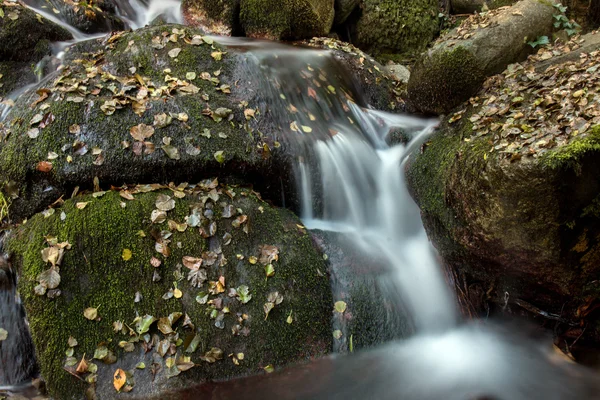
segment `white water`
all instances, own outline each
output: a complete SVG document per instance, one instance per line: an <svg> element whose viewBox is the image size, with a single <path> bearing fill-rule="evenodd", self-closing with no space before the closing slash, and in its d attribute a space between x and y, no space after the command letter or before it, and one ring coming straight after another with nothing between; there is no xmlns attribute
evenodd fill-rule
<svg viewBox="0 0 600 400"><path fill-rule="evenodd" d="M384 137L388 127L382 127L374 121L375 117L366 112L363 127L372 128L364 132L382 146L376 149L368 141L353 134L339 133L328 141L318 141L315 145L315 153L318 160L323 204L320 218L314 218L311 176L317 175L308 171L310 164L302 163L301 168L302 207L305 225L309 228L345 232L362 252L375 259L383 259L392 271L385 279L385 286L389 289L388 293L403 301L419 330L424 331L438 330L453 326L457 320L455 301L443 278L433 250L421 224L419 210L410 197L403 177L402 168L403 161L409 153L407 148L401 144L391 147L385 145ZM412 142L417 144L433 130L437 122L396 115L377 113L377 117L385 116L385 122L391 127L419 129Z"/></svg>

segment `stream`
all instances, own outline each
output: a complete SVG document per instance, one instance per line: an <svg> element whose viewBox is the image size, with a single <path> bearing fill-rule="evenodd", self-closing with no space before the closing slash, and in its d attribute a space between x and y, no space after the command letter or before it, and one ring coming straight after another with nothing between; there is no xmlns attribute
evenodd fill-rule
<svg viewBox="0 0 600 400"><path fill-rule="evenodd" d="M214 37L217 41L235 51L244 51L248 56L248 80L259 88L269 110L272 124L284 125L290 103L302 111L297 117L296 128L312 125L317 127L306 134L287 137L284 145L294 149L299 213L307 229L338 233L368 259L376 260L385 270L378 283L386 299L406 312L414 333L412 337L349 355L339 355L263 376L205 385L171 394L170 398L190 399L212 394L213 398L252 398L259 392L262 398L295 399L399 399L593 399L599 387L593 375L586 370L568 364L554 356L549 339L522 333L512 325L461 321L453 292L445 279L435 251L425 233L418 208L409 195L402 171L409 155L434 132L439 120L387 113L370 108L344 72L328 51L246 39ZM28 335L0 348L0 394L18 392L22 384L36 375L32 345ZM145 26L160 16L167 22L183 22L178 0L123 0L118 2L118 14L131 30ZM15 289L16 275L6 267L0 267L0 326L10 326L13 333L26 331L24 312ZM69 25L37 1L27 0L27 4L45 17L67 28L73 34L74 41L54 44L54 58L43 62L59 65L66 47L76 42L93 39L105 34L86 34ZM306 82L297 75L306 65L319 70L332 71L327 80L340 91L332 99L325 84L309 96L304 89ZM7 98L14 100L46 79L40 75L38 83L16 91ZM399 131L409 140L405 143L392 143L389 133ZM11 106L10 101L0 106L0 120L5 118Z"/></svg>

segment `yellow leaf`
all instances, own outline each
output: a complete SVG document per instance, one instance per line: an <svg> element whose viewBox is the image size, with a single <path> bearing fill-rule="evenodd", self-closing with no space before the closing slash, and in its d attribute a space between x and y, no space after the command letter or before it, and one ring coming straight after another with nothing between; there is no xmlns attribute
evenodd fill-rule
<svg viewBox="0 0 600 400"><path fill-rule="evenodd" d="M76 203L76 208L80 210L82 210L87 207L87 205L91 202L80 202Z"/></svg>
<svg viewBox="0 0 600 400"><path fill-rule="evenodd" d="M126 381L126 377L125 372L121 369L117 369L115 372L114 376L113 383L114 386L117 391L120 391L123 386L125 385Z"/></svg>
<svg viewBox="0 0 600 400"><path fill-rule="evenodd" d="M175 288L173 293L175 298L179 299L180 298L182 297L183 293L177 288Z"/></svg>
<svg viewBox="0 0 600 400"><path fill-rule="evenodd" d="M343 301L337 301L335 304L335 310L340 313L346 312L345 311L347 307L347 304Z"/></svg>
<svg viewBox="0 0 600 400"><path fill-rule="evenodd" d="M129 249L124 249L122 253L122 257L124 261L129 261L132 257L132 251Z"/></svg>
<svg viewBox="0 0 600 400"><path fill-rule="evenodd" d="M90 320L95 320L98 316L98 312L97 308L95 308L89 307L84 310L84 317Z"/></svg>

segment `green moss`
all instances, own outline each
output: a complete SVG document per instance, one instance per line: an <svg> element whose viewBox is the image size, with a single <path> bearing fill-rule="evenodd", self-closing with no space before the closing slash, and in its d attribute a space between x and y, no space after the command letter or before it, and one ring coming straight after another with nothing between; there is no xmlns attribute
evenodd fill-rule
<svg viewBox="0 0 600 400"><path fill-rule="evenodd" d="M275 39L296 39L309 38L315 36L326 36L329 32L333 23L334 12L333 3L322 0L283 0L279 1L267 0L248 0L241 3L240 18L243 28L247 36Z"/></svg>
<svg viewBox="0 0 600 400"><path fill-rule="evenodd" d="M361 16L356 25L356 40L359 46L375 54L380 53L392 53L415 54L423 50L435 36L439 30L438 11L438 4L436 0L411 0L399 2L395 0L368 0L363 2Z"/></svg>
<svg viewBox="0 0 600 400"><path fill-rule="evenodd" d="M545 167L552 169L572 168L578 170L580 169L579 162L583 157L592 153L600 152L600 126L593 126L586 135L580 138L576 138L566 145L560 147L544 154L540 159L541 164Z"/></svg>
<svg viewBox="0 0 600 400"><path fill-rule="evenodd" d="M427 56L420 60L420 64L414 67L408 86L409 101L420 110L437 114L446 113L477 92L484 80L485 76L479 64L471 52L463 46L458 46L439 51L435 51L431 56Z"/></svg>
<svg viewBox="0 0 600 400"><path fill-rule="evenodd" d="M123 208L120 203L124 200L115 192L110 192L97 200L89 196L78 198L77 202L91 202L84 210L77 209L74 201L69 201L50 218L37 215L16 231L7 245L13 260L21 272L20 291L26 308L43 375L54 398L80 398L85 386L63 370L68 337L73 336L79 341L74 357L90 356L100 343L105 343L118 356L121 369L131 369L139 360L139 353L124 353L116 344L121 340L127 340L127 336L113 333L112 321L121 320L129 324L138 315L147 314L162 317L181 310L189 315L203 337L201 346L192 358L199 366L185 373L181 378L200 382L207 379L220 379L254 372L269 364L279 366L329 352L332 342L330 324L332 302L328 279L318 275L317 269L324 270L323 260L315 251L308 235L299 231L296 225L299 221L290 212L272 208L244 189L227 188L236 194L234 206L243 209L249 216L249 235L231 226L230 220L219 220L217 237L221 237L226 231L233 235L232 244L221 246L228 263L223 267L207 267L209 280L215 280L221 275L225 277L227 288L248 284L253 298L246 306L222 296L232 311L225 316L225 330L217 329L209 316L210 309L195 302L196 294L205 289L192 288L185 279L177 284L184 294L181 299L162 300L163 294L173 287L174 273L183 256L198 256L209 247L209 241L201 237L197 229L188 228L185 233L174 233L170 247L172 254L167 259L155 251L151 231L156 228L148 221L158 193L139 194ZM60 271L62 296L53 300L33 294L38 274L48 268L40 257L47 235L55 236L60 241L68 241L73 247L66 252ZM274 263L276 272L274 277L266 279L262 265L250 265L247 260L250 255L258 256L260 244L275 244L280 250L280 260ZM197 358L213 346L222 348L225 354L242 352L246 355L241 367L237 367L227 358L214 364L203 363ZM250 317L247 323L251 331L248 337L231 335L231 328L236 322L235 312L247 313ZM284 295L284 302L273 310L265 322L262 308L268 293L278 291ZM196 200L189 195L187 199L177 201L176 209L169 212L169 217L181 223ZM162 260L160 282L152 283L153 268L149 263L153 255ZM101 321L89 321L82 316L85 307L98 307ZM113 368L100 363L100 377L107 376ZM121 256L124 248L132 250L133 258L125 262ZM151 371L136 371L136 380L142 380ZM139 395L150 389L140 385L132 393ZM290 325L284 321L291 310L295 321ZM142 295L141 303L133 303L137 291ZM174 378L166 383L171 387L181 382ZM178 331L184 337L187 330L179 326ZM245 260L238 260L236 254L244 254ZM60 212L67 214L65 220L61 222ZM113 384L111 379L98 386ZM136 233L141 230L145 232L145 238ZM166 230L166 224L156 227ZM146 359L147 366L153 361Z"/></svg>

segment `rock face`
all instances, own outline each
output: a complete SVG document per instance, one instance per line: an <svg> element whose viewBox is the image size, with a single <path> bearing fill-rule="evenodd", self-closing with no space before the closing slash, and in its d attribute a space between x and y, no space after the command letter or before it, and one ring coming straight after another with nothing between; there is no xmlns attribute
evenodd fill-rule
<svg viewBox="0 0 600 400"><path fill-rule="evenodd" d="M0 3L0 8L4 14L4 18L0 18L0 96L7 94L18 88L36 81L36 76L32 66L45 56L51 53L51 42L72 39L71 35L68 31L49 21L27 8L18 3Z"/></svg>
<svg viewBox="0 0 600 400"><path fill-rule="evenodd" d="M189 24L196 26L208 32L224 35L239 35L243 34L239 19L240 7L240 0L182 0L182 7L184 11L184 16Z"/></svg>
<svg viewBox="0 0 600 400"><path fill-rule="evenodd" d="M434 37L439 30L438 13L438 0L364 0L360 6L362 11L361 15L355 26L355 44L365 51L373 53L411 53L423 50Z"/></svg>
<svg viewBox="0 0 600 400"><path fill-rule="evenodd" d="M494 9L505 6L509 6L517 2L513 0L494 0L490 1L480 0L453 0L449 3L451 3L452 13L456 14L460 14L480 12L484 11L484 7L489 10Z"/></svg>
<svg viewBox="0 0 600 400"><path fill-rule="evenodd" d="M334 24L338 25L344 23L353 11L357 8L360 3L360 0L335 0L335 13Z"/></svg>
<svg viewBox="0 0 600 400"><path fill-rule="evenodd" d="M269 0L184 0L182 4L186 20L191 24L199 27L208 32L224 35L231 35L278 40L292 40L310 38L316 36L326 36L332 27L334 16L334 0L287 0L283 1Z"/></svg>
<svg viewBox="0 0 600 400"><path fill-rule="evenodd" d="M534 41L541 36L551 34L553 27L553 14L556 12L552 4L536 0L522 0L511 7L498 9L487 13L471 16L456 29L441 37L433 47L421 56L414 67L408 87L409 100L417 111L437 114L446 113L473 95L478 91L486 77L500 72L509 64L524 59L533 49L527 42Z"/></svg>
<svg viewBox="0 0 600 400"><path fill-rule="evenodd" d="M228 54L220 45L207 43L192 29L167 25L114 35L105 46L99 42L82 42L68 53L65 68L48 83L48 87L21 97L5 121L3 136L5 140L0 149L0 172L5 182L14 182L17 189L7 191L15 199L11 210L14 218L30 215L77 186L90 189L95 176L103 183L119 186L125 183L187 180L194 176L226 173L230 177L242 177L251 182L266 181L273 172L281 173L283 167L271 169L273 158L263 152L274 143L248 129L248 121L238 103L247 98L234 87L234 76L239 57ZM21 120L26 122L11 126L10 121ZM78 58L85 59L82 63L70 61ZM281 178L277 175L277 187L281 186ZM262 179L252 179L259 172Z"/></svg>
<svg viewBox="0 0 600 400"><path fill-rule="evenodd" d="M99 0L92 2L75 2L59 0L25 0L24 2L39 9L44 8L71 26L85 33L92 33L109 32L115 30L124 30L125 24L116 15L117 8L115 0Z"/></svg>
<svg viewBox="0 0 600 400"><path fill-rule="evenodd" d="M21 272L20 289L26 308L42 371L51 395L61 399L82 398L87 385L67 372L64 368L94 385L99 399L117 398L113 383L115 371L121 369L127 377L123 392L132 388L130 396L144 396L213 379L222 379L256 373L270 365L277 367L328 353L332 347L331 320L333 309L330 286L322 256L313 247L310 237L292 212L271 207L249 189L221 186L208 179L197 186L182 185L161 189L159 185L148 185L131 188L126 192L102 192L68 201L52 215L36 215L14 233L8 245L12 263ZM83 356L89 366L75 372Z"/></svg>
<svg viewBox="0 0 600 400"><path fill-rule="evenodd" d="M257 38L280 39L300 39L327 35L332 27L334 16L334 0L287 0L282 2L275 0L241 0L240 13L240 21L246 36Z"/></svg>
<svg viewBox="0 0 600 400"><path fill-rule="evenodd" d="M600 106L596 71L600 64L599 51L583 53L570 62L562 53L576 50L581 44L574 41L564 46L544 50L524 64L511 65L503 74L489 79L480 93L456 113L445 119L439 131L413 160L407 170L408 180L416 200L421 207L423 220L431 238L456 276L459 294L470 298L470 302L519 313L527 311L552 324L567 337L577 338L583 330L569 326L588 326L583 339L598 340L597 316L590 312L595 309L599 293L600 215L598 208L600 189L598 154L600 150ZM557 64L549 65L554 57Z"/></svg>

